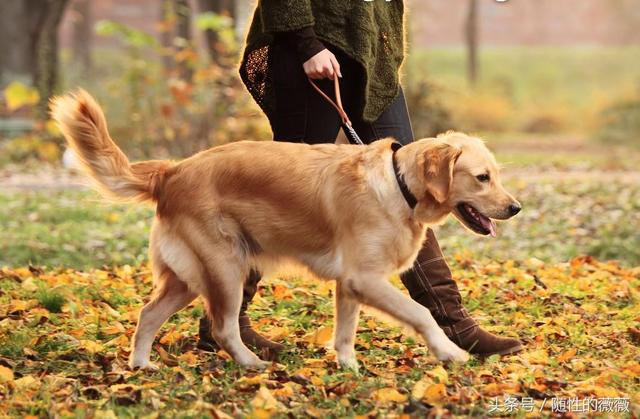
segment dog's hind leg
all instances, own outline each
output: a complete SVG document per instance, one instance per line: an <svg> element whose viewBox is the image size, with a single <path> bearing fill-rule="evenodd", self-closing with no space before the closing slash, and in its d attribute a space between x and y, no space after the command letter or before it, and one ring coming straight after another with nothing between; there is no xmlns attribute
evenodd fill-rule
<svg viewBox="0 0 640 419"><path fill-rule="evenodd" d="M344 285L352 294L356 298L363 303L386 313L400 321L413 327L425 340L429 347L439 360L451 360L461 362L467 361L469 357L468 353L457 346L449 339L438 325L429 310L408 297L393 286L388 280L377 275L359 277L346 280Z"/></svg>
<svg viewBox="0 0 640 419"><path fill-rule="evenodd" d="M242 342L240 332L239 317L242 301L243 283L249 272L249 266L244 252L225 239L217 242L209 242L206 247L206 256L201 256L202 263L207 273L208 283L203 294L205 305L212 322L212 334L217 343L232 356L234 360L243 366L253 368L263 368L269 364L263 361Z"/></svg>
<svg viewBox="0 0 640 419"><path fill-rule="evenodd" d="M196 296L195 292L190 291L186 284L178 278L174 272L165 267L156 278L156 285L150 302L144 306L140 313L138 322L132 342L132 350L129 361L130 368L157 369L155 365L151 363L149 359L152 345L158 330L169 317L189 304Z"/></svg>
<svg viewBox="0 0 640 419"><path fill-rule="evenodd" d="M344 368L355 370L359 369L355 354L354 347L356 333L360 309L360 304L344 287L342 283L338 282L336 286L335 303L336 330L334 342L335 347L339 364Z"/></svg>

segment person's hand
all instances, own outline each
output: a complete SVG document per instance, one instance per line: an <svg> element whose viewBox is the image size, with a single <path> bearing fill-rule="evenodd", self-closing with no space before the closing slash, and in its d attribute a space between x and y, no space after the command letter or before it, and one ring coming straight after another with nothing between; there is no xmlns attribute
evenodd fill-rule
<svg viewBox="0 0 640 419"><path fill-rule="evenodd" d="M313 79L319 79L328 78L333 80L336 74L340 77L342 77L340 70L340 66L334 54L327 49L324 49L303 63L303 68L307 76Z"/></svg>

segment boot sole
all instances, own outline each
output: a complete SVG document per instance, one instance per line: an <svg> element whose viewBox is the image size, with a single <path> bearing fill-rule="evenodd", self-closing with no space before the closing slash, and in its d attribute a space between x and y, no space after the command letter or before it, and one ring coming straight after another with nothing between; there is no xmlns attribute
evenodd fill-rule
<svg viewBox="0 0 640 419"><path fill-rule="evenodd" d="M520 352L525 348L520 343L516 345L505 349L504 349L500 351L488 353L476 353L472 355L474 355L481 358L485 358L494 355L498 355L502 356L507 355L511 355Z"/></svg>
<svg viewBox="0 0 640 419"><path fill-rule="evenodd" d="M206 352L214 353L221 349L207 342L203 342L199 341L196 346L197 348Z"/></svg>

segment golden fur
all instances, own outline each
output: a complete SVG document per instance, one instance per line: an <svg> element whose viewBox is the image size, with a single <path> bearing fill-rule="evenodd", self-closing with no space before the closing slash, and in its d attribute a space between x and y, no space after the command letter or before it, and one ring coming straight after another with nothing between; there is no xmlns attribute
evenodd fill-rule
<svg viewBox="0 0 640 419"><path fill-rule="evenodd" d="M151 232L150 253L156 289L150 303L142 309L134 338L131 367L154 368L148 359L156 331L174 313L189 304L196 296L202 296L213 323L213 336L241 365L258 367L264 363L240 341L238 321L243 281L251 267L263 269L287 259L304 265L319 276L337 280L335 345L341 365L356 367L353 345L360 304L368 304L416 328L439 359L465 361L469 355L450 341L434 321L429 311L394 288L385 278L410 268L423 242L427 226L439 223L451 212L467 224L456 206L464 200L490 218L508 218L507 207L517 202L501 187L496 162L481 140L457 133L417 141L396 151L399 169L419 204L412 211L400 192L392 167L391 139L384 139L367 146L304 144L242 141L209 149L179 162L153 161L131 164L109 136L104 115L95 101L84 90L52 100L52 114L89 175L106 196L119 199L156 202L157 215ZM491 174L491 182L479 183L476 176L481 173Z"/></svg>

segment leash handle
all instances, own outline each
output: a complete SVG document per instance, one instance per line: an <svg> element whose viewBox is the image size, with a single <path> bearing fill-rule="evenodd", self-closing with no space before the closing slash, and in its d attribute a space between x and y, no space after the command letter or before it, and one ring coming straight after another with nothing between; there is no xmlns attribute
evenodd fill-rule
<svg viewBox="0 0 640 419"><path fill-rule="evenodd" d="M307 77L308 81L317 92L330 104L336 109L342 121L341 125L345 134L351 142L362 145L364 145L363 141L359 137L353 128L352 124L347 114L342 105L338 75L334 75L334 87L336 100L335 102L326 94L325 94L311 78Z"/></svg>

